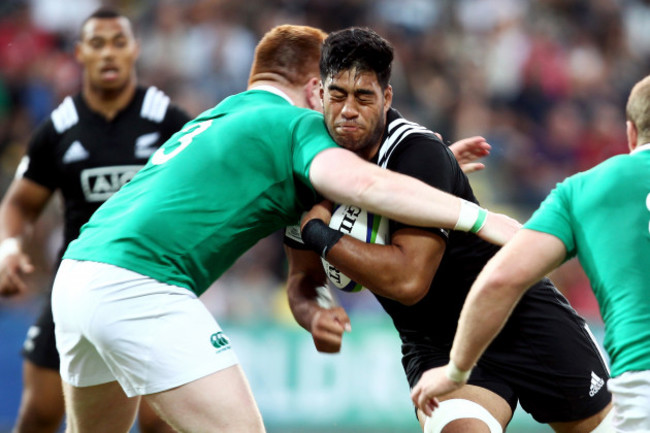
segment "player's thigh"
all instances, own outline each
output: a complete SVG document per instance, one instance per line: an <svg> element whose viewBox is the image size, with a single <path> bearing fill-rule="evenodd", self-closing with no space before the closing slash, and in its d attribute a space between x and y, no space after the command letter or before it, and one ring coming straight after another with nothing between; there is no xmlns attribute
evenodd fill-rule
<svg viewBox="0 0 650 433"><path fill-rule="evenodd" d="M504 430L512 417L513 412L509 403L499 395L487 389L471 385L467 385L440 398L441 403L439 408L435 410L430 420L426 421L426 416L418 412L421 426L425 433L450 433L463 432L490 433ZM425 431L425 421L430 424Z"/></svg>
<svg viewBox="0 0 650 433"><path fill-rule="evenodd" d="M264 433L264 428L261 416L253 397L250 387L240 366L234 365L209 375L171 390L144 396L145 400L175 428L181 432L204 433L216 432L229 433Z"/></svg>
<svg viewBox="0 0 650 433"><path fill-rule="evenodd" d="M135 419L139 401L139 397L135 398L128 398L117 381L86 387L76 387L64 382L63 384L67 421L66 433L128 433Z"/></svg>

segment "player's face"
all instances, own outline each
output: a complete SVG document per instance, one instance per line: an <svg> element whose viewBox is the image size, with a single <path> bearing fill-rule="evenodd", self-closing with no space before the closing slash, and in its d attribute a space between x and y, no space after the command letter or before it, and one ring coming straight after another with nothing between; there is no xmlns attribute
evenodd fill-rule
<svg viewBox="0 0 650 433"><path fill-rule="evenodd" d="M85 72L85 77L93 88L104 90L119 90L126 87L134 72L134 65L139 53L138 45L134 37L129 21L125 17L113 18L91 19L87 21L82 30L82 37L76 48L77 60L83 65Z"/></svg>
<svg viewBox="0 0 650 433"><path fill-rule="evenodd" d="M338 75L328 77L323 84L321 91L325 121L330 134L339 145L352 151L366 159L371 159L378 150L384 130L387 112L392 101L392 89L389 85L385 90L381 89L374 72L360 72L355 69L342 71Z"/></svg>

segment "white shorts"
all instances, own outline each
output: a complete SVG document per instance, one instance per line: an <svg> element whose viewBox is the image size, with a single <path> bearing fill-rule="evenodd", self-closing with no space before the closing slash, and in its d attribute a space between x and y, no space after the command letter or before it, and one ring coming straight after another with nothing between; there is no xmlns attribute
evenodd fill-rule
<svg viewBox="0 0 650 433"><path fill-rule="evenodd" d="M613 424L617 432L650 432L650 370L644 371L635 371L627 372L608 381L608 389L613 394L614 417Z"/></svg>
<svg viewBox="0 0 650 433"><path fill-rule="evenodd" d="M117 380L129 397L160 392L180 386L236 364L238 360L227 338L214 318L194 293L187 289L162 283L145 276L114 266L95 262L64 260L57 273L52 292L52 305L57 346L61 358L60 371L62 380L76 387L93 386Z"/></svg>

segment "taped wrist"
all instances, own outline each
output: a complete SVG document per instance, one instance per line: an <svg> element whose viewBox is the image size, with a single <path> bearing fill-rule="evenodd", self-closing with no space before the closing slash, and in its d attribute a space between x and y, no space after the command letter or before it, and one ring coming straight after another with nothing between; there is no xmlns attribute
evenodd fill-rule
<svg viewBox="0 0 650 433"><path fill-rule="evenodd" d="M461 199L461 204L459 216L455 226L454 230L476 233L484 226L487 218L487 210L478 206L477 204Z"/></svg>
<svg viewBox="0 0 650 433"><path fill-rule="evenodd" d="M459 369L456 365L453 360L450 359L445 373L446 373L447 378L454 382L462 384L468 381L470 374L471 376L472 369L464 371Z"/></svg>
<svg viewBox="0 0 650 433"><path fill-rule="evenodd" d="M322 258L325 258L330 249L338 242L343 235L344 234L329 227L321 219L313 219L306 224L302 230L301 234L304 244L309 248L321 255Z"/></svg>

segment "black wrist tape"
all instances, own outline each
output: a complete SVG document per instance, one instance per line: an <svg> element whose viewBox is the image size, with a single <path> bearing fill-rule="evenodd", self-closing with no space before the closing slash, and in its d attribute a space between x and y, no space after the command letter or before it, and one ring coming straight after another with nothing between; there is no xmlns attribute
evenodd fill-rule
<svg viewBox="0 0 650 433"><path fill-rule="evenodd" d="M343 235L344 234L329 227L320 219L313 219L305 225L301 233L302 239L305 245L325 258L330 249L338 242Z"/></svg>

